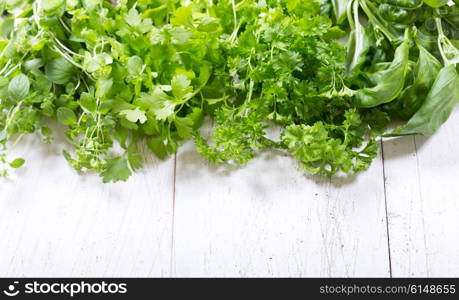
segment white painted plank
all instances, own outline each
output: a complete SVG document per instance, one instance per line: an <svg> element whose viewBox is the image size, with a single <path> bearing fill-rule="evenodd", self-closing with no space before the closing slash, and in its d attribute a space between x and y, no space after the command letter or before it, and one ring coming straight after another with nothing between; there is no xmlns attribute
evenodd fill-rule
<svg viewBox="0 0 459 300"><path fill-rule="evenodd" d="M435 135L428 139L420 137L410 137L384 142L385 166L387 181L387 195L390 243L393 271L393 276L431 276L435 277L454 276L459 276L459 228L458 224L459 216L459 159L457 154L459 150L459 142L457 138L457 128L459 128L459 110L450 119Z"/></svg>
<svg viewBox="0 0 459 300"><path fill-rule="evenodd" d="M27 159L27 166L13 174L11 179L0 181L0 276L166 276L170 275L170 266L174 163L173 158L166 162L159 162L150 156L144 169L135 175L126 183L104 185L96 175L78 175L67 163L60 153L60 144L47 146L42 144L38 138L29 137L17 150L17 154L24 154Z"/></svg>
<svg viewBox="0 0 459 300"><path fill-rule="evenodd" d="M351 180L337 180L333 183L324 180L318 184L297 171L296 162L289 158L270 153L233 172L207 165L196 152L191 142L178 153L177 164L173 264L173 275L178 276L215 276L219 277L238 276L279 276L283 277L304 276L389 276L389 267L385 215L384 191L381 160L377 160L369 171Z"/></svg>
<svg viewBox="0 0 459 300"><path fill-rule="evenodd" d="M384 142L384 156L386 180L386 188L388 215L388 222L392 268L393 276L397 277L408 276L426 276L428 272L427 266L426 255L427 251L424 234L424 223L423 225L424 212L420 198L420 188L419 183L420 177L414 137L406 137L398 139L392 139Z"/></svg>

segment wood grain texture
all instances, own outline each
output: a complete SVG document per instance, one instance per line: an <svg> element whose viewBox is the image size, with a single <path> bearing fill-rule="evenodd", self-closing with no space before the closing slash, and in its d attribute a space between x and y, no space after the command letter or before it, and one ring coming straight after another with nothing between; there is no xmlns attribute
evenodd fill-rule
<svg viewBox="0 0 459 300"><path fill-rule="evenodd" d="M11 179L0 181L0 276L113 276L117 277L136 276L280 276L284 277L307 276L335 277L340 276L459 276L459 184L459 161L456 153L459 148L456 133L459 123L458 112L430 139L408 137L384 141L384 163L377 159L370 170L354 178L329 180L308 178L296 169L296 162L278 153L266 153L243 168L232 170L210 166L200 158L189 142L178 152L175 170L173 158L161 163L149 155L146 167L125 183L103 185L97 175L76 175L59 153L62 142L46 147L37 138L29 137L15 150L15 155L28 158L26 167L13 173Z"/></svg>
<svg viewBox="0 0 459 300"><path fill-rule="evenodd" d="M385 217L384 192L381 161L377 161L368 172L347 182L340 180L315 182L296 170L296 163L292 159L275 154L266 154L250 163L244 168L232 171L209 166L202 160L189 142L179 153L177 157L173 267L173 276L280 276L284 277L303 276L321 276L325 277L348 276L389 276L389 266Z"/></svg>
<svg viewBox="0 0 459 300"><path fill-rule="evenodd" d="M170 265L174 160L160 163L150 156L144 170L132 177L128 183L122 183L103 185L100 178L95 175L80 176L69 166L58 150L52 146L45 146L36 138L30 137L16 150L16 154L23 154L27 160L27 166L13 174L12 178L0 183L0 276L35 276L39 277L74 276L170 276Z"/></svg>
<svg viewBox="0 0 459 300"><path fill-rule="evenodd" d="M386 189L387 195L390 244L393 275L397 277L405 276L440 277L446 276L459 277L459 186L458 182L459 170L457 128L459 128L459 110L447 122L432 138L412 137L392 140L384 142L385 166L387 180Z"/></svg>

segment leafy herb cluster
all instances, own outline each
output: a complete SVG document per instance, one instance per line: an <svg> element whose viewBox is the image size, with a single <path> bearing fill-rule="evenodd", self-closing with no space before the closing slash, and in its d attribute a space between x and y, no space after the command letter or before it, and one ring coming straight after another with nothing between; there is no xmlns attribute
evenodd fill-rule
<svg viewBox="0 0 459 300"><path fill-rule="evenodd" d="M353 80L351 88L359 88L354 100L358 107L381 107L391 118L407 121L407 123L394 130L389 136L412 135L431 135L446 121L459 100L459 78L457 70L459 59L459 10L456 3L448 5L449 1L393 0L377 1L354 0L350 1L335 1L346 7L347 20L352 30L346 67L349 79ZM368 25L364 27L360 24L359 17L362 12L368 19ZM337 15L338 20L344 17Z"/></svg>
<svg viewBox="0 0 459 300"><path fill-rule="evenodd" d="M66 127L66 136L75 149L63 155L77 171L93 170L100 173L104 182L125 180L143 164L138 144L143 141L161 159L173 154L184 141L193 138L200 154L215 163L245 164L263 150L276 148L288 152L299 161L301 168L310 172L332 175L338 172L351 173L366 169L377 154L377 139L385 133L388 122L397 119L407 120L407 124L397 129L390 135L432 134L448 117L459 98L457 67L458 58L458 8L447 1L287 0L117 0L0 0L0 132L2 175L7 176L8 167L17 168L25 164L22 158L11 160L9 142L17 143L24 134L39 132L47 143L52 141L52 131L45 125L55 118ZM214 118L212 137L204 137L199 130L205 117ZM277 138L268 137L267 130L274 126L281 129ZM347 31L351 31L348 46L337 41L346 36ZM113 149L121 145L121 155ZM369 23L362 24L364 14Z"/></svg>

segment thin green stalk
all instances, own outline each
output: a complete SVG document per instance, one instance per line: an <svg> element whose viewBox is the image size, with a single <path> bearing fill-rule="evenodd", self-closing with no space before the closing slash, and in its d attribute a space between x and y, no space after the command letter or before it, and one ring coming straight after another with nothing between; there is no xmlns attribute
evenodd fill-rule
<svg viewBox="0 0 459 300"><path fill-rule="evenodd" d="M75 52L68 48L61 42L60 41L60 40L55 37L52 39L64 50L73 55L80 57L84 57L84 56L80 54Z"/></svg>
<svg viewBox="0 0 459 300"><path fill-rule="evenodd" d="M368 6L366 2L366 0L359 0L360 3L362 8L369 19L373 24L377 26L377 27L392 43L397 41L397 38L385 27L371 11Z"/></svg>
<svg viewBox="0 0 459 300"><path fill-rule="evenodd" d="M354 31L355 29L355 22L352 11L353 11L354 1L352 0L348 3L346 11L347 12L347 16L350 28L351 28L351 31ZM358 7L358 1L355 1L355 2L357 5Z"/></svg>

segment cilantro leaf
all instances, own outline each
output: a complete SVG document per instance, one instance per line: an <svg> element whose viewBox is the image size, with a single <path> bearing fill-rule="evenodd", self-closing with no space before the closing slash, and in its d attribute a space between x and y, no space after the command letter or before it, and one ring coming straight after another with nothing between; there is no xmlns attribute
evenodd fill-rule
<svg viewBox="0 0 459 300"><path fill-rule="evenodd" d="M132 171L130 169L128 165L128 161L124 156L112 159L108 160L106 168L102 171L101 176L104 183L122 181L126 181L132 175Z"/></svg>
<svg viewBox="0 0 459 300"><path fill-rule="evenodd" d="M178 102L180 102L185 98L189 97L192 94L193 88L191 85L191 81L188 79L186 75L180 75L174 76L171 82L172 92Z"/></svg>
<svg viewBox="0 0 459 300"><path fill-rule="evenodd" d="M125 18L126 21L130 26L135 27L139 26L141 23L141 17L139 13L134 6L129 11Z"/></svg>
<svg viewBox="0 0 459 300"><path fill-rule="evenodd" d="M138 123L144 124L147 120L147 118L145 112L136 107L135 109L128 110L124 110L120 111L120 115L124 116L128 121L135 123L140 122Z"/></svg>

